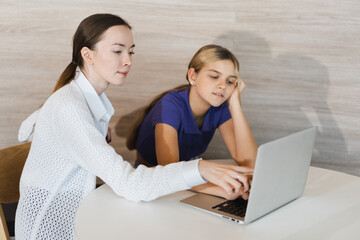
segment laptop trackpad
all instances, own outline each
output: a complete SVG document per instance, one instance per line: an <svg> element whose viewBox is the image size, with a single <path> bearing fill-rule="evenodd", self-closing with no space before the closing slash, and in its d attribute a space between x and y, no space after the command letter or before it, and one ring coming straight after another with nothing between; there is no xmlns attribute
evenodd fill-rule
<svg viewBox="0 0 360 240"><path fill-rule="evenodd" d="M230 218L235 218L242 221L245 215L244 205L246 206L247 202L240 197L239 199L231 201L225 200L227 199L205 194L199 193L192 196L182 200L180 202L187 204L193 207L213 213L217 215L226 216ZM241 204L243 209L240 214L239 208Z"/></svg>

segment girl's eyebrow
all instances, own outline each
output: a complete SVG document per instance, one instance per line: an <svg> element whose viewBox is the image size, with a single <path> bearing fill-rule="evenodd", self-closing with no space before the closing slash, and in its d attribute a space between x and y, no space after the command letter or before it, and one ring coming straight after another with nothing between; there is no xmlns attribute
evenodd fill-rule
<svg viewBox="0 0 360 240"><path fill-rule="evenodd" d="M214 69L208 69L208 71L211 71L221 75L224 75L222 73ZM229 78L233 78L237 79L238 78L234 75L230 75Z"/></svg>
<svg viewBox="0 0 360 240"><path fill-rule="evenodd" d="M115 43L112 45L118 45L124 47L125 47L125 45L120 43ZM135 46L135 44L134 44L129 48L134 48Z"/></svg>

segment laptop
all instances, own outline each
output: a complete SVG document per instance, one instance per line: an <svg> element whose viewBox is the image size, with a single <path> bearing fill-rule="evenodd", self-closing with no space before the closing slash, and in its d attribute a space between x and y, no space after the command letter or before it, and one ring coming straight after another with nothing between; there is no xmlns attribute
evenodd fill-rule
<svg viewBox="0 0 360 240"><path fill-rule="evenodd" d="M228 200L215 196L199 193L180 201L185 204L211 213L241 224L249 223L269 213L298 198L303 194L310 164L312 155L313 148L317 131L317 126L290 135L261 145L258 150L252 182L249 198L246 202L241 197L235 200Z"/></svg>

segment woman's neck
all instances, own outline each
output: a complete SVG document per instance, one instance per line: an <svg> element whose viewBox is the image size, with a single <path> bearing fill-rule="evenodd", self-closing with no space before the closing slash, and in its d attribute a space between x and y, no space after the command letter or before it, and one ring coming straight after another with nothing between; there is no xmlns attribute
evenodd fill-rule
<svg viewBox="0 0 360 240"><path fill-rule="evenodd" d="M96 92L99 96L105 91L109 84L109 83L103 80L101 80L100 76L98 76L95 72L88 68L83 68L81 70L87 79L94 88Z"/></svg>

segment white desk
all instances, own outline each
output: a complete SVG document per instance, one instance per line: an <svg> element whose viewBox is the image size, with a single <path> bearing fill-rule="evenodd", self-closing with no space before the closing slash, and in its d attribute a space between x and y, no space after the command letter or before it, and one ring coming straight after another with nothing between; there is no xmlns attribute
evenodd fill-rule
<svg viewBox="0 0 360 240"><path fill-rule="evenodd" d="M177 239L181 240L198 239L277 239L315 239L319 240L342 239L351 240L360 239L360 178L358 177L320 168L311 167L307 181L304 195L300 198L265 216L247 225L240 225L230 221L181 204L178 201L195 193L188 191L183 191L163 197L151 202L133 203L115 195L106 184L89 194L80 206L75 217L75 232L78 240L105 239Z"/></svg>

